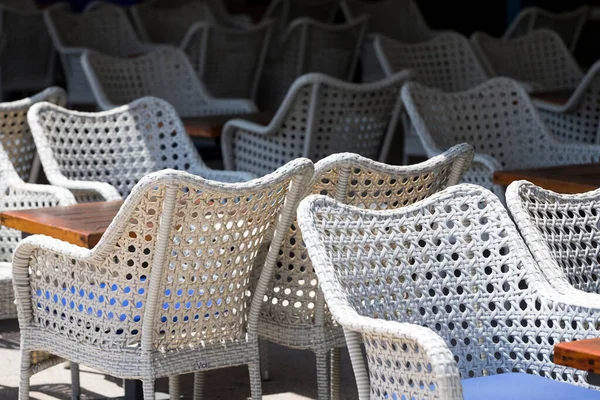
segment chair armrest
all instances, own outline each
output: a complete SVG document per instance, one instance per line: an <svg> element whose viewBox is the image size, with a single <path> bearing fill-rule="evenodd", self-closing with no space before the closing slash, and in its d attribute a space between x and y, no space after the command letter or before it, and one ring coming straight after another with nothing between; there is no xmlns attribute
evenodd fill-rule
<svg viewBox="0 0 600 400"><path fill-rule="evenodd" d="M5 197L10 201L11 198L23 199L29 202L35 202L39 203L46 202L51 203L48 205L57 205L64 206L74 204L76 203L75 196L67 189L50 185L45 185L26 183L20 180L8 181L9 192L5 193Z"/></svg>
<svg viewBox="0 0 600 400"><path fill-rule="evenodd" d="M257 107L251 100L245 99L222 99L212 98L209 103L206 107L202 107L201 112L206 115L215 114L228 114L251 113L259 111Z"/></svg>
<svg viewBox="0 0 600 400"><path fill-rule="evenodd" d="M53 185L59 186L68 189L77 197L78 192L91 192L100 196L104 201L123 200L118 190L111 185L105 182L91 181L80 181L70 180L61 175L60 177L53 177L49 174L48 178Z"/></svg>
<svg viewBox="0 0 600 400"><path fill-rule="evenodd" d="M549 155L552 159L552 162L548 162L548 165L558 165L579 164L600 162L600 145L562 143L552 137L552 144L549 148Z"/></svg>
<svg viewBox="0 0 600 400"><path fill-rule="evenodd" d="M196 166L189 169L188 168L188 172L202 177L208 179L221 182L233 183L249 181L256 178L256 175L248 172L238 171L230 171L214 170L207 167L201 166Z"/></svg>

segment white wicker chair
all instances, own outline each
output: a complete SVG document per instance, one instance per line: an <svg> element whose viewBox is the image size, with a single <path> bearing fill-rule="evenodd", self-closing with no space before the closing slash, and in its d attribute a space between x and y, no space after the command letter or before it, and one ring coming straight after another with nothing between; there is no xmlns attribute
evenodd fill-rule
<svg viewBox="0 0 600 400"><path fill-rule="evenodd" d="M402 103L399 95L401 87L412 76L408 70L381 81L368 84L353 84L315 73L304 75L294 82L281 106L268 126L264 126L242 120L234 120L227 122L223 129L221 145L225 169L247 171L260 175L271 172L292 159L299 157L309 158L315 162L334 153L345 152L354 152L369 158L385 161L389 147L402 107Z"/></svg>
<svg viewBox="0 0 600 400"><path fill-rule="evenodd" d="M543 272L550 284L559 286L566 282L579 290L592 293L600 293L598 270L600 252L598 247L599 225L600 216L598 210L600 203L600 190L572 195L561 194L546 190L526 181L517 181L508 186L506 194L507 205L519 229L534 257L540 263L546 263L553 268L546 268Z"/></svg>
<svg viewBox="0 0 600 400"><path fill-rule="evenodd" d="M600 108L598 105L600 101L600 62L597 62L590 68L566 103L562 105L558 105L539 100L533 100L545 123L556 136L561 140L567 142L600 144Z"/></svg>
<svg viewBox="0 0 600 400"><path fill-rule="evenodd" d="M274 28L276 40L280 40L289 26L294 20L307 18L327 24L333 23L337 12L339 12L340 0L272 0L262 16L262 21L275 20L276 22Z"/></svg>
<svg viewBox="0 0 600 400"><path fill-rule="evenodd" d="M370 64L375 65L387 76L403 69L412 69L416 75L414 80L427 86L437 88L448 92L463 91L485 82L489 77L477 58L467 38L457 33L451 32L446 32L436 36L430 41L419 43L402 43L381 35L375 36L372 40L373 52L378 62L370 62ZM404 113L403 117L404 139L404 164L407 164L410 156L425 156L425 151L417 136L413 127ZM371 76L380 74L378 72L366 70L366 74Z"/></svg>
<svg viewBox="0 0 600 400"><path fill-rule="evenodd" d="M75 200L72 194L65 189L47 185L38 185L23 182L11 162L11 158L0 143L0 211L47 207L53 206L74 204ZM18 317L15 305L15 299L13 291L11 265L13 253L23 234L19 231L0 226L0 320Z"/></svg>
<svg viewBox="0 0 600 400"><path fill-rule="evenodd" d="M490 76L504 76L520 81L531 91L553 91L569 89L574 89L581 81L584 74L560 38L556 33L546 29L540 29L515 39L507 40L495 38L483 33L475 33L471 40L474 49Z"/></svg>
<svg viewBox="0 0 600 400"><path fill-rule="evenodd" d="M61 58L67 81L68 98L70 104L81 104L94 103L94 98L81 65L81 56L86 49L92 49L110 55L120 57L128 57L145 53L151 50L155 46L140 42L123 9L115 5L104 3L95 3L90 6L81 14L76 14L71 12L68 4L63 3L50 7L44 11L45 22L55 47Z"/></svg>
<svg viewBox="0 0 600 400"><path fill-rule="evenodd" d="M0 143L7 154L12 165L22 180L28 182L37 182L40 169L40 165L33 137L30 130L27 120L27 113L29 109L33 104L44 101L53 103L62 106L66 104L66 94L63 89L56 87L51 87L31 97L12 102L0 103Z"/></svg>
<svg viewBox="0 0 600 400"><path fill-rule="evenodd" d="M207 4L201 1L190 1L184 2L173 7L157 7L152 1L144 2L131 8L131 15L137 30L144 41L155 43L167 44L178 46L182 43L188 31L195 23L202 22L214 22L215 20Z"/></svg>
<svg viewBox="0 0 600 400"><path fill-rule="evenodd" d="M181 121L173 107L163 100L146 96L127 105L106 112L88 113L69 110L47 103L38 104L31 108L28 118L46 176L52 184L70 189L80 201L97 199L112 200L126 197L137 182L148 173L168 168L186 171L210 179L225 182L237 182L251 180L255 175L244 172L219 171L208 168L198 154Z"/></svg>
<svg viewBox="0 0 600 400"><path fill-rule="evenodd" d="M518 83L508 78L494 78L474 88L465 92L446 93L410 82L402 90L402 96L406 109L428 155L434 155L458 143L467 142L475 148L475 157L471 168L465 175L465 181L479 184L494 191L499 197L503 198L504 188L492 183L492 175L496 170L533 168L558 165L587 163L600 161L600 146L562 143L556 140L543 122L524 88Z"/></svg>
<svg viewBox="0 0 600 400"><path fill-rule="evenodd" d="M597 399L598 395L585 380L586 372L553 364L552 357L555 343L599 336L600 313L599 302L565 284L557 291L539 274L542 267L532 257L498 198L482 187L473 185L456 185L410 206L394 210L367 210L343 204L325 196L311 196L300 203L298 220L326 302L335 320L344 327L361 399L435 399L458 400L467 399L508 399L529 398L523 392L535 393L537 389L546 394L535 398L552 400L572 398ZM366 351L369 372L367 377L357 335L362 335ZM552 396L557 387L571 395ZM551 380L568 382L576 385L562 384Z"/></svg>
<svg viewBox="0 0 600 400"><path fill-rule="evenodd" d="M366 34L368 18L364 16L345 24L325 24L312 19L302 18L294 20L288 27L283 39L280 43L275 43L268 55L263 74L260 81L258 102L261 109L268 110L277 110L294 80L304 74L314 72L319 72L336 78L350 81L354 75L358 59Z"/></svg>
<svg viewBox="0 0 600 400"><path fill-rule="evenodd" d="M265 60L271 39L273 22L267 22L247 28L228 28L212 23L202 22L192 25L182 42L181 47L188 57L200 80L205 83L212 95L219 97L235 97L255 100Z"/></svg>
<svg viewBox="0 0 600 400"><path fill-rule="evenodd" d="M339 348L346 345L341 327L333 322L317 286L317 278L306 252L302 236L295 220L286 235L277 261L273 277L262 308L259 329L260 337L282 345L316 352L317 362L317 376L319 399L339 398ZM420 164L409 166L390 166L350 153L335 154L320 161L315 165L315 173L307 192L317 194L326 194L342 202L364 208L388 209L406 206L424 198L446 187L457 183L473 157L473 149L465 143L454 147L445 153ZM261 367L263 371L268 370L268 354L261 349ZM331 361L331 384L328 366L328 354L333 351Z"/></svg>
<svg viewBox="0 0 600 400"><path fill-rule="evenodd" d="M41 350L120 378L143 380L145 400L154 399L154 379L170 375L170 399L179 399L178 375L195 372L195 398L202 398L203 371L238 365L249 365L252 400L262 399L259 364L258 323L261 305L284 234L292 221L299 197L313 174L313 165L308 159L294 160L271 175L242 184L227 184L211 181L179 171L167 170L148 175L136 186L96 247L89 250L44 236L35 235L24 239L16 249L13 261L14 282L21 335L21 367L20 400L28 400L30 374L40 369L31 365L30 351ZM261 264L263 272L257 283L252 280L252 268ZM265 259L256 250L269 240L271 245ZM255 288L251 296L248 289Z"/></svg>
<svg viewBox="0 0 600 400"><path fill-rule="evenodd" d="M2 61L1 70L2 90L6 92L19 91L38 91L49 87L53 84L56 60L56 55L49 35L43 20L42 11L38 9L33 1L20 0L19 2L10 2L0 1L0 30L5 39L4 47L1 54Z"/></svg>
<svg viewBox="0 0 600 400"><path fill-rule="evenodd" d="M581 33L590 13L590 7L586 6L582 6L569 12L559 13L552 13L537 7L527 7L520 12L507 29L503 37L505 39L513 39L517 37L522 36L536 29L549 29L556 32L559 35L571 52L574 52Z"/></svg>
<svg viewBox="0 0 600 400"><path fill-rule="evenodd" d="M245 99L219 99L212 97L204 85L198 78L190 62L183 51L177 48L169 46L160 46L145 55L133 58L116 58L91 51L86 51L82 57L82 64L98 106L103 110L109 110L120 105L126 104L144 96L154 96L162 98L174 106L178 114L182 117L194 117L214 115L237 114L256 112L257 108L252 101Z"/></svg>

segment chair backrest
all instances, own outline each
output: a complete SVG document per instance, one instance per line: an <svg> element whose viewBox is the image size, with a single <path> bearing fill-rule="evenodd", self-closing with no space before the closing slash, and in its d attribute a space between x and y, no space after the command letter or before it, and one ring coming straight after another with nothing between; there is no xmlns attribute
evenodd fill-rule
<svg viewBox="0 0 600 400"><path fill-rule="evenodd" d="M116 106L129 103L140 97L149 96L156 96L164 99L174 106L181 117L200 116L205 108L208 114L219 113L214 108L210 108L212 98L203 84L198 78L192 66L183 51L177 48L168 46L160 46L145 55L133 58L116 58L87 50L82 57L82 62L84 70L99 105L102 109L110 109ZM226 109L221 114L227 114Z"/></svg>
<svg viewBox="0 0 600 400"><path fill-rule="evenodd" d="M58 4L49 8L44 11L44 16L49 32L58 51L62 53L69 48L76 48L80 50L83 48L92 49L108 55L126 57L139 54L147 51L147 46L140 42L123 8L109 3L94 3L94 7L89 7L81 13L75 13L71 12L68 4Z"/></svg>
<svg viewBox="0 0 600 400"><path fill-rule="evenodd" d="M356 154L348 153L335 154L317 162L313 178L306 193L326 195L344 203L367 209L393 209L406 206L429 196L448 186L456 184L469 165L473 156L472 148L465 144L454 147L443 154L420 164L408 166L393 166L377 162ZM318 293L318 284L311 261L307 256L305 242L295 220L287 233L276 264L275 273L262 308L263 318L286 325L309 326L324 324L331 325L331 318L324 318L325 308Z"/></svg>
<svg viewBox="0 0 600 400"><path fill-rule="evenodd" d="M362 15L366 15L370 16L369 32L379 33L395 40L406 43L427 41L432 39L436 34L429 27L414 0L385 0L375 1L353 0L343 0L341 6L347 19L351 19Z"/></svg>
<svg viewBox="0 0 600 400"><path fill-rule="evenodd" d="M405 69L412 69L416 74L415 81L430 87L435 87L447 92L462 91L473 87L487 80L487 74L477 58L467 38L457 33L445 32L426 42L418 43L402 43L380 35L375 38L375 52L386 75Z"/></svg>
<svg viewBox="0 0 600 400"><path fill-rule="evenodd" d="M147 97L136 100L130 104L106 112L92 113L78 112L47 103L39 104L31 109L28 118L46 175L51 182L58 183L62 176L70 180L107 182L116 188L123 197L127 196L135 184L143 177L149 173L163 169L189 170L196 165L204 166L175 109L165 101L157 98Z"/></svg>
<svg viewBox="0 0 600 400"><path fill-rule="evenodd" d="M280 247L280 238L277 232L278 219L287 222L296 209L299 189L310 179L313 169L309 160L296 160L273 174L247 183L227 184L211 181L183 172L168 170L146 176L134 189L98 244L90 253L90 262L87 266L96 265L95 283L81 288L92 295L86 295L86 305L102 311L81 314L85 325L97 327L107 318L121 322L120 328L102 332L103 344L110 348L141 347L143 351L167 351L220 343L224 345L244 340L253 323L256 328L261 300L261 287L252 280L253 269L266 261L257 250L272 239L269 259L273 260ZM83 339L97 344L92 334ZM53 293L58 289L50 283L47 289ZM264 271L272 271L271 263L262 267ZM250 295L251 284L258 289Z"/></svg>
<svg viewBox="0 0 600 400"><path fill-rule="evenodd" d="M20 178L24 181L29 181L32 173L32 169L36 153L36 148L27 118L28 111L33 104L44 101L64 106L66 103L66 93L61 88L55 87L51 87L31 97L12 102L0 103L0 144L3 148L10 162Z"/></svg>
<svg viewBox="0 0 600 400"><path fill-rule="evenodd" d="M268 127L269 135L256 135L234 132L230 135L226 126L222 139L223 157L227 169L252 172L260 175L271 172L280 166L297 157L306 157L314 161L339 152L354 152L372 159L385 159L401 111L402 103L399 95L401 87L410 78L410 72L404 71L381 81L367 84L353 84L316 73L304 75L294 82L281 106Z"/></svg>
<svg viewBox="0 0 600 400"><path fill-rule="evenodd" d="M472 37L472 43L483 64L491 76L505 76L523 82L534 91L548 91L574 89L579 83L583 77L583 73L559 36L554 32L545 29L543 30L536 30L523 36L510 40L495 38L483 33L475 33Z"/></svg>
<svg viewBox="0 0 600 400"><path fill-rule="evenodd" d="M272 0L262 17L262 21L271 20L275 20L275 32L276 40L280 40L279 35L284 34L287 26L296 19L303 18L307 18L324 23L333 23L337 12L339 9L340 0Z"/></svg>
<svg viewBox="0 0 600 400"><path fill-rule="evenodd" d="M182 42L181 47L188 57L200 80L205 83L213 96L220 97L234 97L255 99L259 81L271 39L273 22L268 21L254 27L240 29L226 28L216 24L204 22L194 24L189 30Z"/></svg>
<svg viewBox="0 0 600 400"><path fill-rule="evenodd" d="M274 51L270 52L261 83L259 103L262 109L277 109L294 80L304 74L314 72L322 73L332 77L349 81L353 78L358 59L366 34L368 17L363 16L345 24L325 24L306 18L296 19L289 26L282 42L275 45Z"/></svg>
<svg viewBox="0 0 600 400"><path fill-rule="evenodd" d="M0 8L9 9L16 12L38 12L39 8L35 1L36 0L0 0Z"/></svg>
<svg viewBox="0 0 600 400"><path fill-rule="evenodd" d="M342 204L323 196L306 198L299 206L298 219L326 301L335 319L345 327L363 333L371 375L372 393L396 390L409 390L412 396L419 385L415 381L415 387L388 382L376 372L386 367L379 362L397 349L385 349L386 342L368 340L373 331L362 317L412 323L428 327L443 338L454 356L463 379L507 372L525 372L544 375L559 380L582 379L573 371L553 364L549 356L554 341L540 338L560 334L556 331L574 333L588 330L570 322L581 307L550 304L545 295L556 298L557 294L540 275L537 265L498 198L484 188L474 185L456 185L411 206L394 210L366 210ZM427 383L421 386L418 398L448 398ZM523 343L527 344L525 354L520 353ZM422 375L431 371L423 366Z"/></svg>
<svg viewBox="0 0 600 400"><path fill-rule="evenodd" d="M581 33L590 13L590 7L586 6L582 6L571 11L562 13L552 13L537 7L527 7L520 12L507 29L503 37L506 39L512 39L528 33L536 29L549 29L555 32L559 35L571 52L574 51Z"/></svg>
<svg viewBox="0 0 600 400"><path fill-rule="evenodd" d="M600 293L600 285L598 271L600 252L600 190L574 195L561 194L546 190L526 181L519 181L511 184L506 191L506 201L513 218L536 260L548 263L555 268L546 268L543 272L546 278L553 284L567 281L576 288L585 292Z"/></svg>
<svg viewBox="0 0 600 400"><path fill-rule="evenodd" d="M552 141L551 135L541 119L524 88L515 81L508 78L494 78L476 87L463 92L447 93L412 82L407 84L402 93L404 104L412 122L425 147L431 149L446 149L456 144L465 142L471 144L477 153L489 155L498 161L502 167L518 168L539 167L552 161L545 156Z"/></svg>
<svg viewBox="0 0 600 400"><path fill-rule="evenodd" d="M188 31L195 23L201 22L213 22L214 18L207 4L202 1L189 1L169 7L160 7L151 2L144 2L131 8L131 12L134 23L141 37L146 41L154 43L168 44L178 46L181 44Z"/></svg>

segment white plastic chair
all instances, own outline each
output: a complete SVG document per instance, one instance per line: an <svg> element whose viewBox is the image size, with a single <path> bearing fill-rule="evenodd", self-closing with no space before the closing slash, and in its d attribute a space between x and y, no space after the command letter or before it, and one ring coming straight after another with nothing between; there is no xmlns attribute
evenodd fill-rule
<svg viewBox="0 0 600 400"><path fill-rule="evenodd" d="M281 106L268 126L262 126L245 120L234 120L227 122L223 129L221 145L225 168L229 170L242 170L262 175L272 171L297 157L307 157L315 162L329 155L341 152L354 152L372 159L385 161L401 110L400 88L410 78L410 72L404 71L382 81L368 84L353 84L316 73L304 75L294 82Z"/></svg>
<svg viewBox="0 0 600 400"><path fill-rule="evenodd" d="M44 369L44 365L31 365L31 350L41 350L116 377L143 380L144 400L154 400L154 379L170 376L170 399L180 399L178 375L194 372L194 399L202 398L204 371L238 365L249 365L252 400L262 399L259 363L258 320L263 298L285 230L291 223L301 192L312 176L313 168L311 161L299 159L292 162L268 176L242 184L228 184L211 181L179 171L167 170L148 175L137 184L97 245L90 250L37 234L24 239L15 251L13 270L21 336L21 374L19 399L28 400L30 375ZM271 245L265 259L255 250L270 240ZM252 279L253 268L263 266L259 280Z"/></svg>
<svg viewBox="0 0 600 400"><path fill-rule="evenodd" d="M587 20L590 13L590 7L584 5L578 8L568 12L558 13L552 13L537 7L527 7L520 12L509 26L503 36L504 39L513 39L524 35L538 29L548 29L557 33L561 38L569 49L571 53L575 51L580 35Z"/></svg>
<svg viewBox="0 0 600 400"><path fill-rule="evenodd" d="M81 58L84 70L99 108L103 110L108 110L133 101L144 96L153 96L162 98L170 103L181 117L194 117L214 115L237 114L256 112L257 108L252 101L244 99L218 99L213 97L198 78L190 62L183 51L177 48L169 46L160 46L145 55L133 58L116 58L91 51L86 51Z"/></svg>
<svg viewBox="0 0 600 400"><path fill-rule="evenodd" d="M106 112L88 113L69 110L49 103L40 103L31 108L28 117L29 122L46 176L51 183L71 190L80 201L121 199L127 197L134 185L143 177L149 173L167 168L187 171L205 178L225 182L237 182L250 180L255 176L249 173L212 170L205 165L195 148L174 108L162 99L147 97L136 100L130 104Z"/></svg>
<svg viewBox="0 0 600 400"><path fill-rule="evenodd" d="M493 173L498 170L536 168L547 166L590 163L600 161L600 145L563 144L557 140L545 125L524 88L517 82L508 78L494 78L476 87L463 92L447 93L411 82L402 88L402 97L408 114L428 155L432 156L456 144L466 142L473 146L476 153L470 170L465 173L464 181L479 184L493 191L503 199L504 188L492 182Z"/></svg>
<svg viewBox="0 0 600 400"><path fill-rule="evenodd" d="M538 92L574 89L579 83L583 77L583 73L571 54L557 34L547 29L540 29L514 39L509 40L494 38L484 33L475 33L471 40L473 47L490 76L504 76L520 81L530 91Z"/></svg>
<svg viewBox="0 0 600 400"><path fill-rule="evenodd" d="M317 361L318 399L339 398L339 348L346 345L341 327L334 322L324 303L322 295L318 289L318 282L296 221L294 221L287 233L277 260L273 278L267 291L261 313L259 328L260 337L281 345L315 352ZM467 168L473 156L473 149L465 143L454 147L446 152L423 163L410 166L393 166L377 162L353 153L341 153L332 155L316 163L314 175L306 193L325 194L342 202L369 209L390 209L407 206L459 181L462 174ZM261 348L261 367L263 371L269 370L267 353ZM331 351L331 379L327 361Z"/></svg>
<svg viewBox="0 0 600 400"><path fill-rule="evenodd" d="M199 22L191 26L181 44L181 48L186 54L199 78L208 88L213 95L219 97L232 97L247 98L255 101L259 83L268 49L271 41L273 23L271 21L247 28L228 28L208 22Z"/></svg>
<svg viewBox="0 0 600 400"><path fill-rule="evenodd" d="M262 110L276 110L294 81L303 74L314 72L319 72L335 78L351 81L354 75L358 59L366 34L368 18L364 16L345 24L327 24L306 18L295 19L287 28L284 38L278 43L274 43L272 50L269 52L259 87L259 105Z"/></svg>
<svg viewBox="0 0 600 400"><path fill-rule="evenodd" d="M117 57L129 57L139 55L147 52L155 47L150 44L142 43L138 38L123 9L115 5L95 2L91 4L80 14L72 13L68 4L57 4L44 10L44 18L55 48L60 55L67 82L68 99L70 104L83 104L94 103L94 98L81 65L81 56L87 48Z"/></svg>

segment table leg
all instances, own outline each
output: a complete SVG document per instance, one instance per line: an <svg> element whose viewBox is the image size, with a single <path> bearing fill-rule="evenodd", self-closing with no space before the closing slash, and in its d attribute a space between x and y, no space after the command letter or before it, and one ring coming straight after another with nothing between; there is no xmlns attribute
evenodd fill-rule
<svg viewBox="0 0 600 400"><path fill-rule="evenodd" d="M142 400L143 398L142 382L138 380L124 380L124 384L125 392L124 400Z"/></svg>

